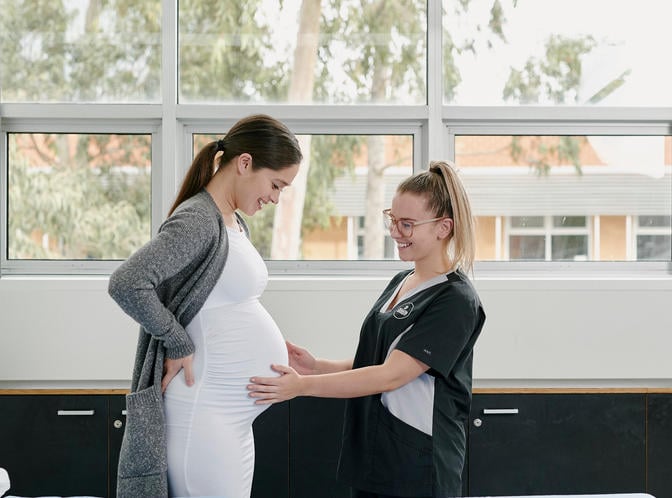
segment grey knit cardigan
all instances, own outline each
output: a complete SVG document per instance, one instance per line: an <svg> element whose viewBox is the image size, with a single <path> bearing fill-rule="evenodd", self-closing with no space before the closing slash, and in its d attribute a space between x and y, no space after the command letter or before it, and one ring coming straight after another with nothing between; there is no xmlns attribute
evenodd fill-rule
<svg viewBox="0 0 672 498"><path fill-rule="evenodd" d="M228 237L223 218L215 202L207 191L203 190L181 204L161 226L156 236L121 265L110 277L108 290L110 295L127 314L140 324L140 328L130 393L126 397L127 420L118 466L117 498L168 497L165 422L161 389L164 358L181 358L194 352L194 346L185 328L200 310L221 274L228 256ZM241 217L235 214L248 237L248 229Z"/></svg>

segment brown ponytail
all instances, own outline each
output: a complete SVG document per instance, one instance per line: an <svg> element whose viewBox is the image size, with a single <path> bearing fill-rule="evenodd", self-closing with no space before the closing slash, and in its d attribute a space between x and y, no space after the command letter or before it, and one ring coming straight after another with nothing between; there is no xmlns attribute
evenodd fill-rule
<svg viewBox="0 0 672 498"><path fill-rule="evenodd" d="M212 178L215 172L214 161L217 150L217 141L213 141L202 148L193 161L184 179L179 192L168 214L172 214L179 204L188 199L203 189Z"/></svg>
<svg viewBox="0 0 672 498"><path fill-rule="evenodd" d="M267 115L258 114L246 117L234 124L223 139L211 142L202 148L193 161L184 179L179 192L170 210L169 215L183 202L199 192L207 185L219 168L229 163L232 158L244 153L249 153L252 157L252 169L256 170L264 168L279 170L300 163L303 157L297 139L283 123ZM215 166L215 157L219 151L224 152L217 160Z"/></svg>

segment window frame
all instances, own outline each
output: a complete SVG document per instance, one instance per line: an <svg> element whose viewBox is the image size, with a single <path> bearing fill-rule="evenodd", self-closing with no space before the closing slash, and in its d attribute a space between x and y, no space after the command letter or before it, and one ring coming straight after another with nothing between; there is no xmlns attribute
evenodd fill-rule
<svg viewBox="0 0 672 498"><path fill-rule="evenodd" d="M230 105L178 104L177 93L177 1L162 0L161 99L160 104L88 104L0 103L0 278L11 275L107 275L119 265L120 261L7 261L7 181L8 177L6 131L127 133L133 131L152 134L152 235L156 231L167 212L191 159L191 133L217 133L248 113L267 113L283 121L296 133L356 133L361 130L382 134L412 129L414 136L413 171L420 171L433 159L455 159L455 136L496 134L513 135L672 135L672 107L486 106L452 106L443 104L442 52L443 46L442 0L427 0L427 105L317 105L253 104ZM672 273L672 261L638 261L616 262L536 262L480 261L475 263L474 274L479 278L509 278L558 279L579 277L624 278L632 277L669 278ZM281 262L268 261L269 272L273 278L319 275L344 277L385 276L410 264L398 261L303 261ZM315 118L317 108L321 119Z"/></svg>
<svg viewBox="0 0 672 498"><path fill-rule="evenodd" d="M40 112L31 104L14 104L16 117L0 119L0 195L0 253L0 277L7 275L108 275L122 262L118 260L16 260L8 259L8 185L9 173L7 136L11 133L116 134L125 133L151 135L151 183L150 197L151 207L151 235L155 233L162 217L158 205L154 201L160 191L160 184L162 176L160 121L156 119L147 119L148 109L138 110L143 119L133 115L133 109L119 108L119 114L105 118L96 115L96 108L80 109L79 115L84 117L69 116L75 109L65 111L66 117L61 118L53 117L32 116L32 112ZM53 107L49 103L39 105Z"/></svg>
<svg viewBox="0 0 672 498"><path fill-rule="evenodd" d="M658 236L662 235L667 237L672 241L672 223L667 226L644 227L639 224L639 218L642 216L631 216L629 220L629 226L631 226L631 234L630 245L633 259L639 262L650 261L645 259L639 259L638 248L638 236Z"/></svg>
<svg viewBox="0 0 672 498"><path fill-rule="evenodd" d="M672 136L672 108L554 107L497 107L471 108L443 106L443 119L446 129L447 158L455 160L455 138L461 135L546 135L589 136L594 135L617 136ZM474 274L488 278L562 279L569 278L630 278L634 276L650 278L669 278L672 274L672 259L668 261L497 261L477 261L474 265ZM593 223L589 222L590 230L594 230Z"/></svg>
<svg viewBox="0 0 672 498"><path fill-rule="evenodd" d="M506 216L505 244L503 250L505 261L510 261L510 250L511 252L510 240L512 236L544 236L544 261L548 262L552 262L553 240L553 236L585 236L587 241L588 251L591 252L592 244L594 243L593 230L594 223L593 216L587 215L582 216L585 220L584 226L576 227L559 227L554 225L553 218L557 216L563 216L560 214L555 215L539 215L543 222L542 227L512 227L511 220L512 216ZM518 262L521 260L512 260Z"/></svg>

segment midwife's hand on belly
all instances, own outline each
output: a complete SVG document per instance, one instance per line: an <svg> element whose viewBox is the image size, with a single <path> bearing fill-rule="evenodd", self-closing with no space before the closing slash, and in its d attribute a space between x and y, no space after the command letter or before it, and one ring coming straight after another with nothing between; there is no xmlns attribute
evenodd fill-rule
<svg viewBox="0 0 672 498"><path fill-rule="evenodd" d="M293 368L283 365L271 365L272 369L280 374L278 377L252 377L248 386L249 396L256 399L255 404L271 404L291 399L302 394L302 381L303 377L296 372Z"/></svg>
<svg viewBox="0 0 672 498"><path fill-rule="evenodd" d="M185 381L188 387L194 385L193 365L193 354L184 357L175 359L164 359L164 368L161 386L162 390L164 393L168 385L174 377L178 374L181 369L184 369Z"/></svg>

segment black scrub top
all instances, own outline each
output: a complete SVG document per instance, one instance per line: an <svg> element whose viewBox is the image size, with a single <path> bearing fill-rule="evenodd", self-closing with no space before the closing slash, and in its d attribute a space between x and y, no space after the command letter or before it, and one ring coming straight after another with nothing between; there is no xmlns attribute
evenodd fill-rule
<svg viewBox="0 0 672 498"><path fill-rule="evenodd" d="M339 479L354 488L371 492L396 496L420 496L447 497L462 496L461 476L464 463L466 444L465 424L470 412L471 396L473 347L485 321L485 314L478 295L467 277L459 271L445 275L445 279L400 301L389 311L380 311L412 270L405 270L395 276L376 302L363 323L353 369L384 363L391 345L403 333L395 347L429 366L428 374L434 378L434 399L431 407L432 435L428 435L394 416L382 403L380 394L351 399L346 402L343 442L338 471Z"/></svg>

